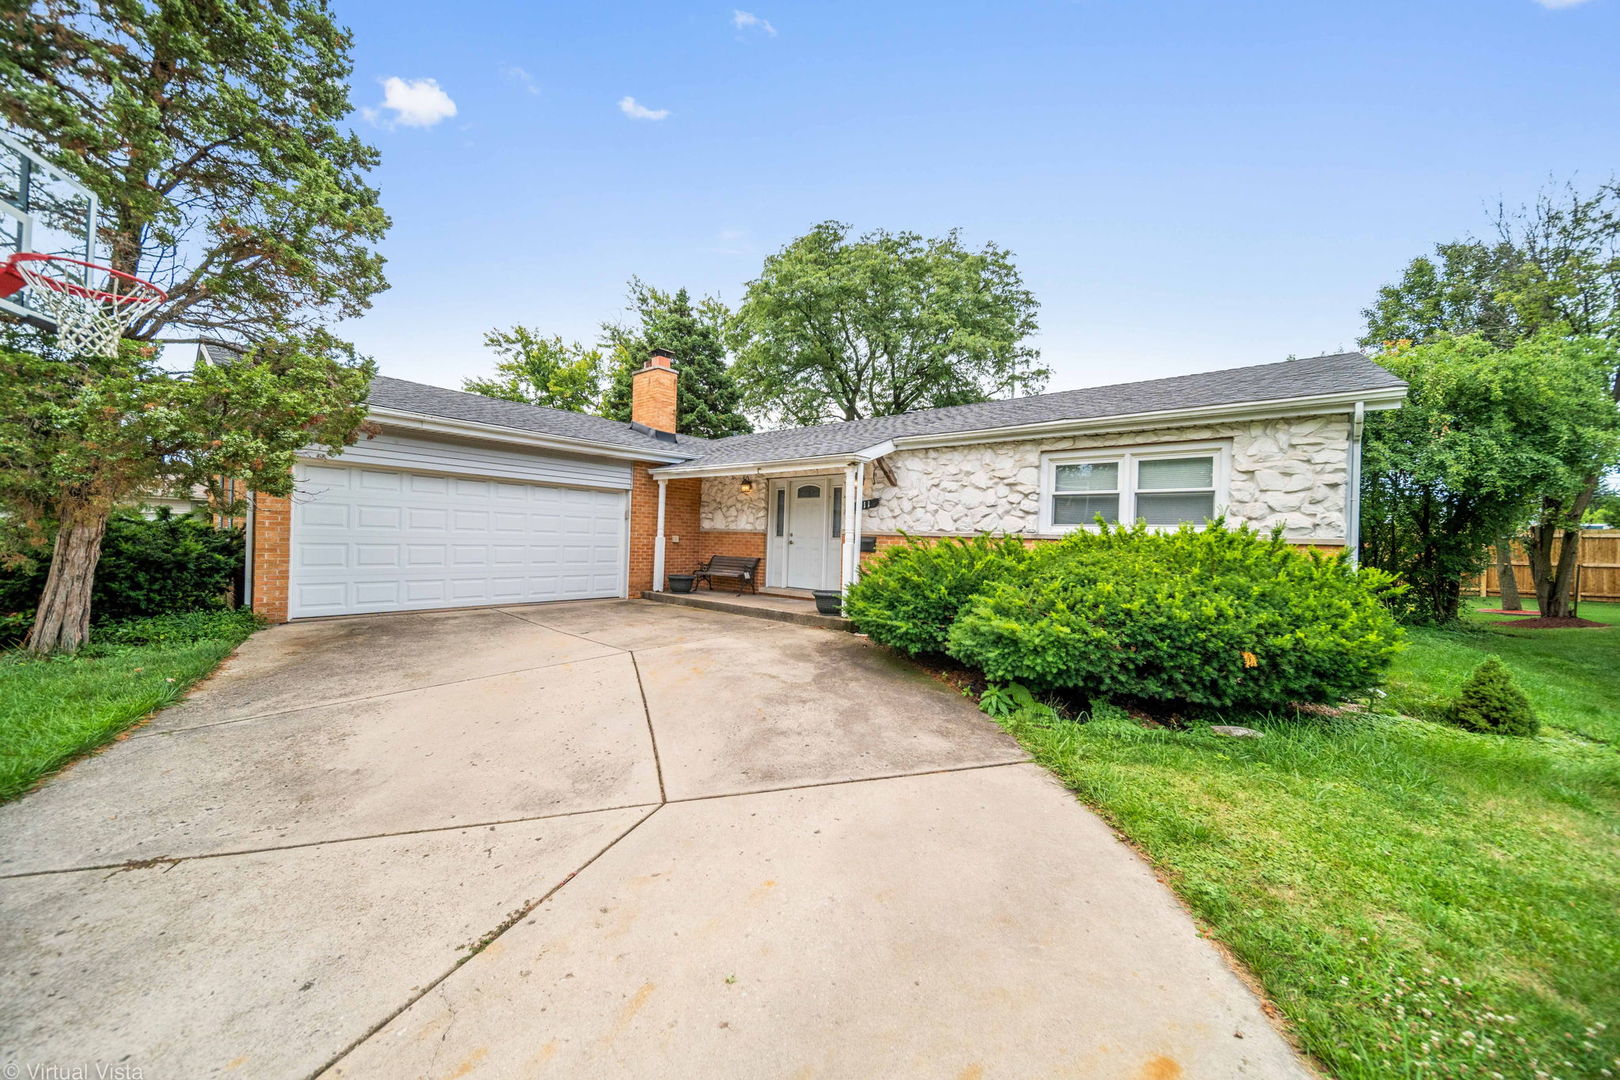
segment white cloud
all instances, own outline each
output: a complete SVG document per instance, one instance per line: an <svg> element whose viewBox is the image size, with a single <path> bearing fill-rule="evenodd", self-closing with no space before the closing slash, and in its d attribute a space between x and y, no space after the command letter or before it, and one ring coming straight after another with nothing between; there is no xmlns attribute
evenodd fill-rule
<svg viewBox="0 0 1620 1080"><path fill-rule="evenodd" d="M530 73L522 67L517 65L504 65L500 70L502 77L510 84L524 90L531 95L540 95L540 89Z"/></svg>
<svg viewBox="0 0 1620 1080"><path fill-rule="evenodd" d="M1574 7L1586 2L1588 0L1536 0L1534 1L1545 8L1554 10Z"/></svg>
<svg viewBox="0 0 1620 1080"><path fill-rule="evenodd" d="M454 102L435 80L430 78L411 80L391 76L382 80L384 99L379 106L361 109L362 115L371 122L387 126L430 127L458 113Z"/></svg>
<svg viewBox="0 0 1620 1080"><path fill-rule="evenodd" d="M619 101L618 106L625 115L633 119L658 121L666 118L671 114L669 109L650 109L640 104L631 96L627 95Z"/></svg>
<svg viewBox="0 0 1620 1080"><path fill-rule="evenodd" d="M777 35L777 31L769 21L749 12L734 9L732 23L737 30L745 30L756 28L773 37Z"/></svg>
<svg viewBox="0 0 1620 1080"><path fill-rule="evenodd" d="M701 249L706 252L723 255L746 255L752 251L749 231L733 227L719 229L715 244Z"/></svg>

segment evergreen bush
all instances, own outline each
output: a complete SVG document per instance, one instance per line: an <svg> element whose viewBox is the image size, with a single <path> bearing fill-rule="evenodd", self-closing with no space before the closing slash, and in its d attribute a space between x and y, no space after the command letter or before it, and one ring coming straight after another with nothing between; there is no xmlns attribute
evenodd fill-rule
<svg viewBox="0 0 1620 1080"><path fill-rule="evenodd" d="M1216 523L1201 529L1189 525L1172 532L1153 532L1143 525L1077 531L1022 566L1023 573L999 574L962 608L948 633L948 654L982 671L993 682L1020 682L1036 692L1065 690L1095 699L1167 706L1278 708L1294 703L1334 703L1378 684L1399 647L1401 631L1380 596L1395 586L1382 571L1358 569L1339 556L1294 549L1275 531L1269 536Z"/></svg>
<svg viewBox="0 0 1620 1080"><path fill-rule="evenodd" d="M912 655L943 654L952 623L963 605L985 585L1018 573L1031 556L1022 541L1014 537L982 535L971 538L924 539L907 537L904 544L890 549L863 569L861 579L848 591L843 608L858 630L874 640Z"/></svg>
<svg viewBox="0 0 1620 1080"><path fill-rule="evenodd" d="M96 573L92 598L92 618L99 624L185 611L225 608L245 555L243 530L236 528L219 529L203 515L177 515L162 507L152 519L132 510L118 511L109 520ZM0 633L16 622L25 630L43 588L50 563L49 546L23 552L11 568L0 568L0 614L14 617L0 623Z"/></svg>
<svg viewBox="0 0 1620 1080"><path fill-rule="evenodd" d="M1456 696L1442 712L1443 719L1460 727L1476 732L1517 736L1534 736L1539 732L1540 722L1530 702L1511 673L1495 656L1484 660L1461 685Z"/></svg>

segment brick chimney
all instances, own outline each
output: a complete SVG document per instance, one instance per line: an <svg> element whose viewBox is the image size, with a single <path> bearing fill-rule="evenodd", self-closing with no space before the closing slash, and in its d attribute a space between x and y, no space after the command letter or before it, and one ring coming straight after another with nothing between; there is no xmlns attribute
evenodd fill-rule
<svg viewBox="0 0 1620 1080"><path fill-rule="evenodd" d="M677 395L678 373L673 369L671 353L663 349L653 349L646 365L632 375L632 421L660 431L675 433L677 422Z"/></svg>

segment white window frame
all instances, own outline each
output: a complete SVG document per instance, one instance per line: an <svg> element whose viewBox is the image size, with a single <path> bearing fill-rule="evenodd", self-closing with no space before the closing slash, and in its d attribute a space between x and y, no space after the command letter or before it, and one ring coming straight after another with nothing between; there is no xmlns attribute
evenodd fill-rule
<svg viewBox="0 0 1620 1080"><path fill-rule="evenodd" d="M1225 519L1229 496L1229 481L1231 469L1231 442L1227 440L1176 444L1150 444L1045 452L1041 454L1039 529L1041 534L1062 535L1079 528L1097 531L1096 522L1081 524L1057 524L1052 521L1056 493L1056 470L1059 465L1114 463L1119 464L1119 521L1128 525L1136 522L1136 498L1138 494L1138 464L1143 461L1208 455L1214 457L1214 514L1216 519ZM1170 530L1177 526L1148 526L1156 530Z"/></svg>

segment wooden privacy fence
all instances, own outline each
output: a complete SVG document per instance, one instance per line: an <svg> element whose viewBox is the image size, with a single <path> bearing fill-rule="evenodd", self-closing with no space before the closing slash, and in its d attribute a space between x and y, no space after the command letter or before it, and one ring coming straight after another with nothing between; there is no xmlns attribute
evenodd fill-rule
<svg viewBox="0 0 1620 1080"><path fill-rule="evenodd" d="M1577 558L1578 571L1576 581L1579 599L1602 601L1620 600L1620 530L1582 530ZM1514 576L1522 596L1533 601L1535 594L1528 561L1523 549L1515 545L1513 551ZM1498 573L1494 564L1478 578L1477 589L1480 596L1499 595ZM1555 542L1553 558L1558 559L1561 544L1561 540Z"/></svg>

